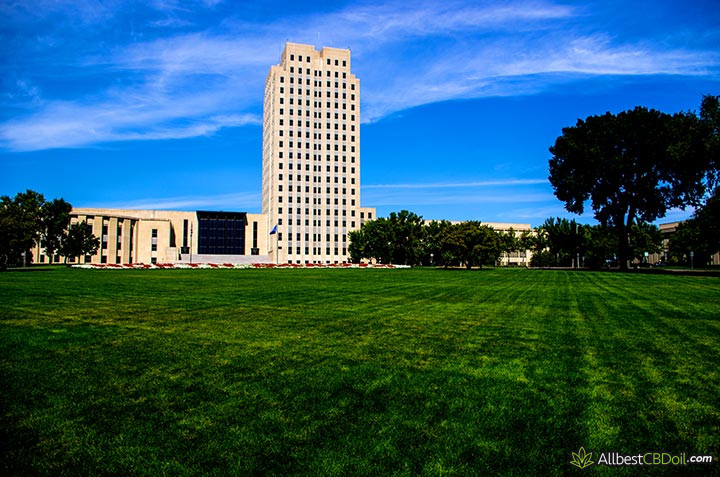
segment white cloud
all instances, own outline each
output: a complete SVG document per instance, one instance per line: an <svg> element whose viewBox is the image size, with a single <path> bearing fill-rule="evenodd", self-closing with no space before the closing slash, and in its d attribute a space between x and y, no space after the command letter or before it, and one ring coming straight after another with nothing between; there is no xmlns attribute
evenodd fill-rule
<svg viewBox="0 0 720 477"><path fill-rule="evenodd" d="M510 186L526 185L547 184L548 179L507 179L503 180L491 180L467 182L453 182L431 183L417 183L383 184L371 184L362 186L363 190L368 189L431 189L464 188L487 187Z"/></svg>
<svg viewBox="0 0 720 477"><path fill-rule="evenodd" d="M63 98L41 97L42 83L34 91L33 112L0 123L0 146L12 150L33 150L57 147L78 147L106 141L177 138L211 134L220 128L260 122L264 81L269 65L276 63L284 41L291 34L300 33L288 40L313 43L321 31L323 44L353 48L353 69L362 81L362 121L374 121L400 110L434 102L462 98L534 94L551 85L599 75L717 75L720 56L716 51L689 50L679 46L656 46L651 42L623 43L609 34L583 33L582 22L591 20L586 10L545 1L471 4L452 2L402 2L348 7L339 11L281 18L261 24L227 18L205 31L115 46L100 57L96 50L66 63L49 65L82 79L83 71L99 71L111 79L110 86ZM101 5L96 2L49 2L49 9L76 9L83 22L106 21L127 2L116 1ZM186 24L186 13L200 4L170 0L157 0L151 5L159 12L172 15L165 20L154 20L173 27ZM205 0L201 8L215 8L217 0Z"/></svg>
<svg viewBox="0 0 720 477"><path fill-rule="evenodd" d="M255 208L261 199L260 194L244 193L235 193L233 194L225 194L205 196L179 196L159 198L147 198L124 200L121 202L93 203L93 207L115 208L149 210L179 210L183 209L192 210L200 210L208 208L219 210L249 210Z"/></svg>
<svg viewBox="0 0 720 477"><path fill-rule="evenodd" d="M79 147L104 142L133 140L176 139L210 135L222 128L261 123L261 118L251 114L234 114L197 117L198 108L202 112L204 105L201 97L177 102L173 106L161 107L165 104L135 101L76 104L63 102L49 103L44 110L28 119L12 120L5 123L0 130L0 145L12 150L28 151L52 148ZM177 124L176 118L183 118L182 124Z"/></svg>
<svg viewBox="0 0 720 477"><path fill-rule="evenodd" d="M376 206L421 206L433 205L466 206L470 204L505 204L528 203L546 203L555 200L554 196L550 193L518 191L510 193L494 193L490 192L480 193L469 191L458 192L454 191L437 191L429 190L408 192L407 190L381 191L371 190L362 193L362 203L370 203Z"/></svg>

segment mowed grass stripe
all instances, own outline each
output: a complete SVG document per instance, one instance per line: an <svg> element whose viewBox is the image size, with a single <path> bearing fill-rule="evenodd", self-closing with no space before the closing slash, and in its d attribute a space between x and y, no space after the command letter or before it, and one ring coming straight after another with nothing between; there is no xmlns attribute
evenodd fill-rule
<svg viewBox="0 0 720 477"><path fill-rule="evenodd" d="M571 471L570 454L581 446L596 452L660 450L706 454L720 449L718 352L720 305L718 281L711 278L520 270L230 270L90 271L58 269L47 272L0 274L0 377L6 390L2 398L2 467L6 474L269 475L563 475ZM605 469L628 476L631 469ZM673 469L657 469L652 473L671 474ZM717 469L695 469L709 475Z"/></svg>

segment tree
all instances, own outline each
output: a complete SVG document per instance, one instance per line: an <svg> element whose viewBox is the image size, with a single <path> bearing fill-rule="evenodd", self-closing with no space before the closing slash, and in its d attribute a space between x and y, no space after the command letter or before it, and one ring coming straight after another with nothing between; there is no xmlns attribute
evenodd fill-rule
<svg viewBox="0 0 720 477"><path fill-rule="evenodd" d="M423 251L423 222L421 217L409 211L403 210L398 213L392 212L388 218L380 218L364 223L360 230L349 233L350 240L349 251L352 260L356 262L363 258L375 259L383 263L414 265L421 263Z"/></svg>
<svg viewBox="0 0 720 477"><path fill-rule="evenodd" d="M394 238L394 234L392 230L392 224L385 218L379 218L374 220L365 222L360 229L349 234L350 243L349 250L352 260L356 262L364 258L377 260L382 263L392 263L392 245Z"/></svg>
<svg viewBox="0 0 720 477"><path fill-rule="evenodd" d="M25 193L19 193L12 199L8 196L0 196L0 269L5 269L11 265L22 265L31 260L31 250L39 238L42 225L42 208L44 201L43 195L28 189ZM24 253L25 260L22 259Z"/></svg>
<svg viewBox="0 0 720 477"><path fill-rule="evenodd" d="M705 97L700 119L693 113L679 113L672 116L655 110L640 107L614 115L610 113L581 120L573 127L563 128L563 133L549 150L554 155L549 162L550 180L556 196L565 203L566 210L581 215L584 211L586 202L590 199L595 218L616 235L620 266L626 269L631 255L630 236L633 224L652 221L664 216L669 208L699 204L717 171L717 162L713 155L713 146L717 138L717 128L713 129L717 111L717 98Z"/></svg>
<svg viewBox="0 0 720 477"><path fill-rule="evenodd" d="M42 205L41 212L41 238L40 243L44 248L51 264L56 253L60 248L67 233L68 226L70 223L70 213L73 207L61 198L46 202Z"/></svg>
<svg viewBox="0 0 720 477"><path fill-rule="evenodd" d="M392 237L391 244L391 263L410 265L415 265L421 262L423 231L423 222L422 217L406 210L401 210L399 213L391 212L388 217L389 225Z"/></svg>
<svg viewBox="0 0 720 477"><path fill-rule="evenodd" d="M597 225L586 229L585 239L586 241L584 266L591 268L598 269L609 265L616 266L617 240L615 234L605 226Z"/></svg>
<svg viewBox="0 0 720 477"><path fill-rule="evenodd" d="M476 221L469 221L456 224L452 224L445 228L441 240L441 252L445 266L453 264L464 264L469 270L473 266L487 264L494 264L501 255L503 248L502 241L498 233L488 226Z"/></svg>
<svg viewBox="0 0 720 477"><path fill-rule="evenodd" d="M555 258L554 266L571 266L573 263L573 259L579 256L584 256L587 242L585 237L586 233L586 226L579 224L574 220L568 220L564 218L555 218L549 217L540 227L545 244L548 250Z"/></svg>
<svg viewBox="0 0 720 477"><path fill-rule="evenodd" d="M693 252L697 263L708 263L712 255L720 251L720 186L714 192L702 208L697 209L692 218L680 224L670 240L669 248L672 255L678 258L685 259Z"/></svg>
<svg viewBox="0 0 720 477"><path fill-rule="evenodd" d="M65 238L60 248L60 253L65 256L66 263L68 258L76 258L81 256L94 255L97 251L100 245L100 240L93 235L91 226L84 221L79 223L71 225Z"/></svg>
<svg viewBox="0 0 720 477"><path fill-rule="evenodd" d="M519 251L521 243L515 232L513 228L511 228L506 232L497 232L500 239L502 248L502 253L506 254L508 258L511 253Z"/></svg>
<svg viewBox="0 0 720 477"><path fill-rule="evenodd" d="M630 255L632 259L636 259L642 262L645 260L645 253L650 254L661 253L663 250L663 237L661 232L657 226L648 223L640 222L633 225L630 232L630 238L629 243Z"/></svg>
<svg viewBox="0 0 720 477"><path fill-rule="evenodd" d="M359 263L364 258L366 258L366 242L364 230L364 224L359 229L348 232L348 241L349 239L348 252L352 263Z"/></svg>
<svg viewBox="0 0 720 477"><path fill-rule="evenodd" d="M442 256L441 244L441 240L444 229L450 226L450 222L446 220L441 221L432 221L426 224L423 228L422 251L421 262L425 265L442 265L444 264Z"/></svg>

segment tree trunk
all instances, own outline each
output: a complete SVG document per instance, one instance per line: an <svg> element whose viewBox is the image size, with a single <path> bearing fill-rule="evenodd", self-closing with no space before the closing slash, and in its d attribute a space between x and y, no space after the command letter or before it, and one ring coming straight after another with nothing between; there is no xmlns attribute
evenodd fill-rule
<svg viewBox="0 0 720 477"><path fill-rule="evenodd" d="M619 228L618 235L618 261L620 270L627 271L629 268L629 242L628 229L623 226Z"/></svg>

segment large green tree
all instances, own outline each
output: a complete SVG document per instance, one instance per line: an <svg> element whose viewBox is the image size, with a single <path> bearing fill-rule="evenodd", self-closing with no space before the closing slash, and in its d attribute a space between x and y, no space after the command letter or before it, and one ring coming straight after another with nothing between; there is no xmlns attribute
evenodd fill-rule
<svg viewBox="0 0 720 477"><path fill-rule="evenodd" d="M65 261L69 258L76 258L82 256L94 255L97 251L100 245L100 240L92 232L92 227L84 221L70 225L67 235L64 239L59 250L61 254L65 256Z"/></svg>
<svg viewBox="0 0 720 477"><path fill-rule="evenodd" d="M555 266L572 266L574 257L584 256L586 245L586 226L579 224L574 220L570 220L563 218L556 218L550 217L541 225L539 234L544 237L544 241L548 251L555 257Z"/></svg>
<svg viewBox="0 0 720 477"><path fill-rule="evenodd" d="M360 229L349 234L349 251L352 260L356 262L364 258L370 259L374 259L381 263L391 263L394 235L392 228L392 224L385 218L379 218L374 220L365 222Z"/></svg>
<svg viewBox="0 0 720 477"><path fill-rule="evenodd" d="M40 242L50 260L51 264L56 253L60 248L66 236L70 222L70 213L72 209L72 205L61 198L50 201L44 203L41 208L41 219Z"/></svg>
<svg viewBox="0 0 720 477"><path fill-rule="evenodd" d="M440 221L431 221L423 226L422 251L422 264L431 266L438 265L443 265L441 241L445 229L452 224L446 220Z"/></svg>
<svg viewBox="0 0 720 477"><path fill-rule="evenodd" d="M617 241L617 255L621 267L626 268L632 255L630 237L633 225L651 222L665 215L669 208L699 204L717 175L716 143L717 139L717 97L706 97L703 101L700 117L693 113L680 113L672 115L641 107L615 114L608 113L578 121L575 126L566 128L550 149L553 156L549 163L549 178L556 195L570 212L583 214L586 202L590 201L595 218L615 234Z"/></svg>
<svg viewBox="0 0 720 477"><path fill-rule="evenodd" d="M31 260L31 250L39 238L42 227L42 208L45 201L43 195L31 190L17 194L13 199L8 196L0 196L0 269L5 269L9 266L16 265L23 265Z"/></svg>
<svg viewBox="0 0 720 477"><path fill-rule="evenodd" d="M360 230L354 231L349 234L350 243L349 252L353 261L358 261L363 258L375 259L382 263L413 265L421 263L423 254L423 218L405 209L397 213L392 211L387 218L379 218L365 223Z"/></svg>
<svg viewBox="0 0 720 477"><path fill-rule="evenodd" d="M474 266L491 265L497 262L504 248L501 235L488 226L476 221L469 221L461 223L452 224L445 228L441 240L442 257L446 266L454 264L463 265L469 269Z"/></svg>
<svg viewBox="0 0 720 477"><path fill-rule="evenodd" d="M393 237L391 249L392 257L392 263L410 265L416 265L421 262L423 233L423 221L421 217L414 213L402 209L399 213L391 212L388 217Z"/></svg>

